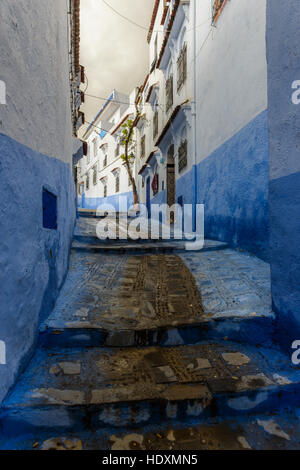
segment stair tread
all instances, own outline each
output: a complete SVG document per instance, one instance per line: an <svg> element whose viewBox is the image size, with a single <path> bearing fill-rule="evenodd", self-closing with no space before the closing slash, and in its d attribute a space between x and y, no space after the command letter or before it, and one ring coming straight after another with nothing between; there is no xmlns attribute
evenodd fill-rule
<svg viewBox="0 0 300 470"><path fill-rule="evenodd" d="M229 393L233 396L249 392L274 389L279 390L292 384L300 382L300 372L291 365L290 359L276 350L243 346L233 343L205 343L194 346L181 346L170 348L159 348L155 347L143 348L102 349L54 351L39 349L12 393L3 404L3 409L62 405L67 406L94 405L152 400L170 401L199 400L206 406L216 394Z"/></svg>
<svg viewBox="0 0 300 470"><path fill-rule="evenodd" d="M193 264L189 265L189 256L163 255L153 255L150 263L144 261L151 259L146 256L131 256L113 257L103 254L90 254L72 253L70 271L55 308L49 317L41 326L41 331L65 329L82 330L96 329L114 333L119 332L146 330L154 331L160 328L174 328L199 325L212 321L232 318L241 319L274 318L268 297L263 299L268 287L262 287L255 277L260 271L264 283L269 270L263 262L258 263L242 254L236 254L232 249L218 254L198 253L200 268L194 270ZM209 275L210 263L213 256L228 272L227 279L222 280L222 274L215 269ZM164 296L160 311L156 306L156 300L161 291ZM236 279L230 279L233 269L237 269Z"/></svg>
<svg viewBox="0 0 300 470"><path fill-rule="evenodd" d="M191 450L299 450L300 418L300 409L277 413L269 413L236 419L219 420L215 419L202 424L184 425L177 423L168 424L148 425L131 430L121 429L116 430L102 429L92 432L84 431L75 433L67 432L45 432L41 430L38 434L34 434L12 438L6 441L0 439L0 449L29 450L124 450L182 450L186 451Z"/></svg>

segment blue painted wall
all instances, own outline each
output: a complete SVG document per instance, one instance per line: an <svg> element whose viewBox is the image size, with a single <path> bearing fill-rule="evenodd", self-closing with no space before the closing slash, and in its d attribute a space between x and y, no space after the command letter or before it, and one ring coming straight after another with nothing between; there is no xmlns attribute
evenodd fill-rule
<svg viewBox="0 0 300 470"><path fill-rule="evenodd" d="M298 0L290 0L284 3L284 9L281 0L268 0L267 7L267 52L268 74L269 125L270 155L270 227L271 231L270 250L272 290L273 307L277 314L277 326L278 338L282 346L291 353L291 345L294 340L300 340L300 256L299 252L300 240L300 154L299 150L300 136L300 104L294 104L292 100L292 85L295 80L300 80L300 6Z"/></svg>
<svg viewBox="0 0 300 470"><path fill-rule="evenodd" d="M205 205L205 237L228 242L233 246L242 248L266 260L269 256L268 176L268 128L267 111L264 111L204 160L197 165L197 203ZM194 168L176 181L176 197L182 196L184 204L193 204Z"/></svg>
<svg viewBox="0 0 300 470"><path fill-rule="evenodd" d="M0 134L0 186L1 190L0 223L1 242L0 247L0 340L5 341L7 353L7 365L0 365L0 403L7 391L13 384L18 373L26 362L33 349L37 336L39 322L50 313L64 280L68 267L70 242L73 234L76 210L75 203L75 190L70 166L56 159L37 153L5 135ZM57 230L43 229L43 187L57 196Z"/></svg>
<svg viewBox="0 0 300 470"><path fill-rule="evenodd" d="M131 206L133 205L133 196L132 192L127 192L129 193L123 193L110 196L109 196L105 198L89 198L84 195L80 198L78 198L78 204L80 208L93 209L97 209L100 205L105 204L109 204L111 205L116 209L114 210L119 211L120 201L121 196L122 198L127 197L127 209Z"/></svg>

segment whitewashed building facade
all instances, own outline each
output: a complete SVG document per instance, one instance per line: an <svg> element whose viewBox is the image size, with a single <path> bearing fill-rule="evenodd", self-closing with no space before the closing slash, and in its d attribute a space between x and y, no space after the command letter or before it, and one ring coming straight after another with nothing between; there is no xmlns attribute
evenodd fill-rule
<svg viewBox="0 0 300 470"><path fill-rule="evenodd" d="M121 157L124 152L124 148L121 143L122 124L126 122L129 118L134 116L135 111L135 107L134 103L137 95L137 90L135 90L128 96L114 90L102 107L94 120L85 133L83 137L87 143L87 155L80 160L78 164L78 206L84 208L97 209L100 204L109 204L114 206L118 212L120 196L127 197L127 206L129 207L133 202L132 190L127 170ZM130 150L135 154L135 143ZM134 162L132 168L133 176L135 173Z"/></svg>
<svg viewBox="0 0 300 470"><path fill-rule="evenodd" d="M148 36L150 60L150 71L143 88L143 116L138 125L136 175L140 202L147 204L148 211L153 203L205 204L205 232L207 237L223 240L268 258L268 159L267 104L266 21L266 0L172 0L156 0Z"/></svg>

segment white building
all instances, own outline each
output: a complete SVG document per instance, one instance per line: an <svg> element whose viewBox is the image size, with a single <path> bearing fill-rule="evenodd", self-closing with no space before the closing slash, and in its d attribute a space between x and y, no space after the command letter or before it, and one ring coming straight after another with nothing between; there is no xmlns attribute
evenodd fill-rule
<svg viewBox="0 0 300 470"><path fill-rule="evenodd" d="M177 202L176 195L176 180L191 170L194 161L193 130L191 118L193 102L193 73L188 73L188 64L192 56L193 35L191 29L192 21L190 13L190 3L174 0L170 2L156 0L148 38L150 57L150 72L146 79L143 92L144 118L140 120L138 128L137 165L138 190L141 203L146 203L149 211L150 203L158 203L167 202L170 206Z"/></svg>
<svg viewBox="0 0 300 470"><path fill-rule="evenodd" d="M87 155L81 159L78 165L78 202L80 207L96 209L101 204L111 204L119 211L119 204L120 196L127 197L127 206L129 207L133 202L132 190L127 170L121 157L124 153L124 148L121 144L122 124L135 115L135 101L137 94L137 90L135 90L128 96L114 90L102 107L92 123L87 129L83 137L87 143ZM130 151L135 155L135 145L133 142ZM132 170L133 176L135 173L135 164L133 161Z"/></svg>
<svg viewBox="0 0 300 470"><path fill-rule="evenodd" d="M156 0L148 37L150 61L150 72L146 79L143 91L143 118L139 122L137 136L137 159L136 163L139 199L150 208L153 203L205 204L205 229L207 237L223 240L245 248L267 258L268 238L268 155L267 110L266 17L266 0L170 0Z"/></svg>

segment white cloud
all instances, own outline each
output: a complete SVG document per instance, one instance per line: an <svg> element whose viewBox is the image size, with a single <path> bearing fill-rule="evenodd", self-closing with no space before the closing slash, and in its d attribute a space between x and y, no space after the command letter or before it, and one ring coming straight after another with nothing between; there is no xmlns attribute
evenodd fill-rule
<svg viewBox="0 0 300 470"><path fill-rule="evenodd" d="M86 93L106 98L114 88L124 93L129 93L134 87L142 84L148 71L149 67L147 36L147 31L149 27L154 4L154 0L106 0L114 9L144 27L140 28L130 23L115 13L101 0L81 0L81 64L85 66L88 79L88 89ZM86 120L91 121L104 102L87 96L83 109L86 115Z"/></svg>

